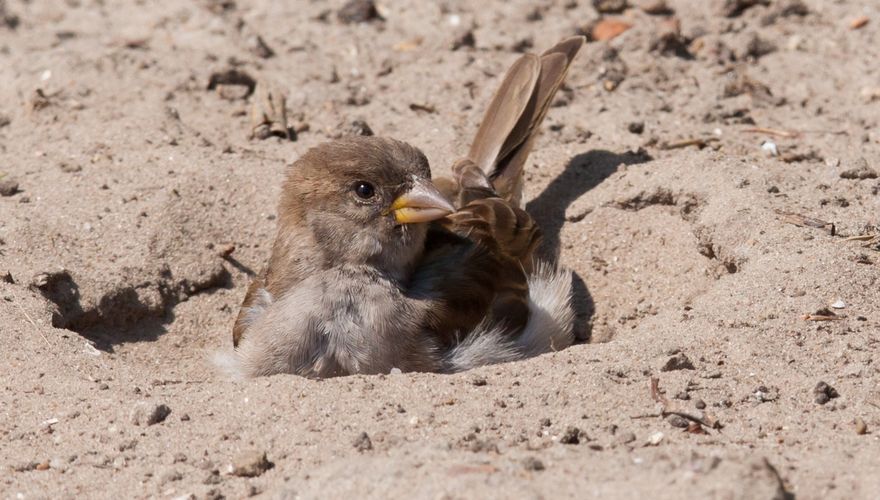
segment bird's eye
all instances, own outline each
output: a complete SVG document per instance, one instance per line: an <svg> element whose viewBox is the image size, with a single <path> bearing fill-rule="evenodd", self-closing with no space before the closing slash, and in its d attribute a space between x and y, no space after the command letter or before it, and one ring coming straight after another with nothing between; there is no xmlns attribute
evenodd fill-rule
<svg viewBox="0 0 880 500"><path fill-rule="evenodd" d="M373 185L364 181L360 181L354 184L354 191L359 198L364 199L368 199L372 198L375 194L375 189Z"/></svg>

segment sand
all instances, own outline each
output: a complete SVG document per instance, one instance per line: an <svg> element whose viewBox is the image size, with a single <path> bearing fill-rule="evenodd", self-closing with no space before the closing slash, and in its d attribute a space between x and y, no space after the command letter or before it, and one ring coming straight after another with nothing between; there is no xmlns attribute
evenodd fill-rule
<svg viewBox="0 0 880 500"><path fill-rule="evenodd" d="M880 338L880 219L880 7L870 2L670 0L668 15L648 15L652 2L637 2L620 14L602 14L632 26L617 38L586 44L553 108L527 168L528 207L547 233L547 251L576 273L581 343L558 353L454 375L403 374L311 380L286 375L241 382L227 381L212 368L211 354L230 346L232 323L251 275L268 257L280 184L286 167L310 147L367 125L377 134L395 137L422 148L439 175L467 148L485 105L518 50L541 50L566 35L590 31L600 15L588 0L489 3L389 1L378 4L382 20L346 23L337 16L344 2L11 0L0 4L0 314L0 494L5 498L319 498L556 498L875 498L880 488L880 362L877 355ZM285 97L295 138L252 139L247 85L207 90L212 74L232 69L273 83Z"/></svg>

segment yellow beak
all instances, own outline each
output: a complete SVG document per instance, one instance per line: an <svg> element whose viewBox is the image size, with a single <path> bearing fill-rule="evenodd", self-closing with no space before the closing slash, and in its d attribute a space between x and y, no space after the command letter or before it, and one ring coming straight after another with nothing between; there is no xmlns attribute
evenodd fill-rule
<svg viewBox="0 0 880 500"><path fill-rule="evenodd" d="M455 211L453 205L445 198L435 186L428 181L420 179L416 179L412 187L393 201L390 209L397 223L404 224L427 222L439 219Z"/></svg>

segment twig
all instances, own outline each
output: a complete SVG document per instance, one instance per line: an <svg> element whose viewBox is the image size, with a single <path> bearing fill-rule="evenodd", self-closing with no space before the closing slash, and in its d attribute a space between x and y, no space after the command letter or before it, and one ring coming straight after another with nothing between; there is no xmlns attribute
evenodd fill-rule
<svg viewBox="0 0 880 500"><path fill-rule="evenodd" d="M844 319L843 317L835 315L831 316L831 315L807 314L802 318L807 321L835 321Z"/></svg>
<svg viewBox="0 0 880 500"><path fill-rule="evenodd" d="M671 415L675 415L709 428L716 429L721 429L721 424L713 418L709 419L691 414L686 412L675 409L669 409L670 401L659 391L659 379L653 376L650 381L651 398L662 405L661 411L659 416L664 417Z"/></svg>
<svg viewBox="0 0 880 500"><path fill-rule="evenodd" d="M880 234L868 234L864 235L858 235L845 238L843 241L870 241L876 238L880 237Z"/></svg>
<svg viewBox="0 0 880 500"><path fill-rule="evenodd" d="M716 142L720 139L716 137L708 137L704 138L695 138L678 141L669 143L665 143L660 146L661 149L666 150L678 149L693 146L697 146L702 149L712 142Z"/></svg>
<svg viewBox="0 0 880 500"><path fill-rule="evenodd" d="M790 212L776 210L776 213L781 216L783 221L800 227L810 227L828 230L831 236L836 236L836 228L834 224L820 219L813 218Z"/></svg>
<svg viewBox="0 0 880 500"><path fill-rule="evenodd" d="M775 129L770 128L758 127L753 127L751 128L743 129L742 132L749 133L758 133L787 138L795 138L800 136L800 132Z"/></svg>

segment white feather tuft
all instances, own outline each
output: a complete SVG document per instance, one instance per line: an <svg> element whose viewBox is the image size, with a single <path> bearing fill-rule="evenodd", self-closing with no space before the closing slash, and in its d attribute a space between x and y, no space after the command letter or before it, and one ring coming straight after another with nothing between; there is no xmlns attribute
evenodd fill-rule
<svg viewBox="0 0 880 500"><path fill-rule="evenodd" d="M446 355L445 365L448 372L458 372L481 366L523 359L545 353L564 349L573 343L574 312L571 302L572 284L571 273L565 269L556 270L546 263L538 263L535 271L529 278L529 320L519 337L513 338L501 328L480 326Z"/></svg>

